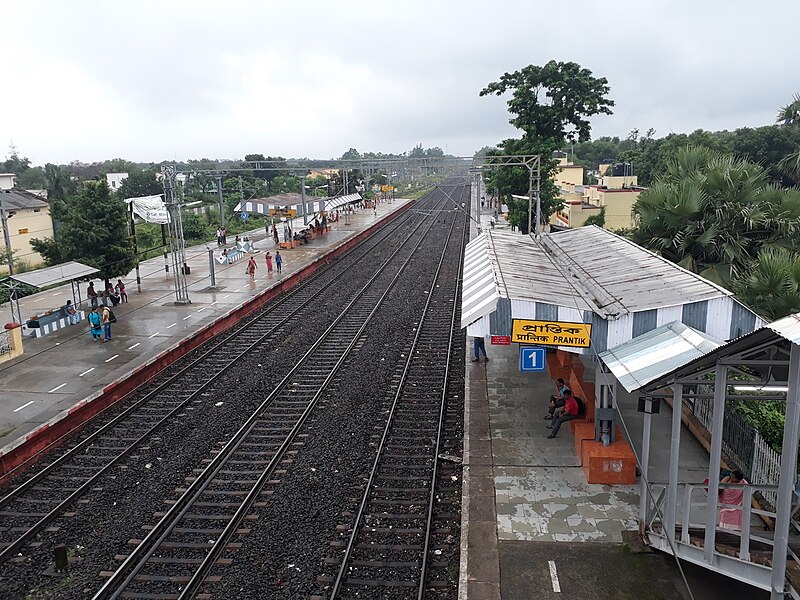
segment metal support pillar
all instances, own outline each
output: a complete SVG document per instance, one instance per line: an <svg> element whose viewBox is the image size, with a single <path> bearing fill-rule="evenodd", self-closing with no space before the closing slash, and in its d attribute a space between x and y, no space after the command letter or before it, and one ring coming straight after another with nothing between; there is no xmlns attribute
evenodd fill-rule
<svg viewBox="0 0 800 600"><path fill-rule="evenodd" d="M307 204L306 194L305 189L305 185L306 175L304 174L299 176L301 185L302 209L302 213L304 225L308 225Z"/></svg>
<svg viewBox="0 0 800 600"><path fill-rule="evenodd" d="M222 176L218 175L216 178L217 184L218 199L220 215L220 227L225 227L225 216L224 203L222 183Z"/></svg>
<svg viewBox="0 0 800 600"><path fill-rule="evenodd" d="M141 286L140 263L134 218L133 207L133 202L129 202L130 228L130 233L133 241L136 260L135 267L137 290L140 294L142 290Z"/></svg>
<svg viewBox="0 0 800 600"><path fill-rule="evenodd" d="M676 525L679 462L681 429L682 423L681 417L683 388L683 384L674 384L673 389L670 458L668 476L668 485L666 499L664 526L665 532L674 532Z"/></svg>
<svg viewBox="0 0 800 600"><path fill-rule="evenodd" d="M605 382L608 371L604 368L602 361L597 360L595 367L595 403L596 409L595 428L595 441L601 441L605 447L615 441L615 430L613 417L609 418L609 415L613 412L614 404L614 390L612 385Z"/></svg>
<svg viewBox="0 0 800 600"><path fill-rule="evenodd" d="M14 266L13 255L10 238L10 235L8 227L8 221L5 209L3 203L2 193L0 193L0 224L2 224L4 243L7 254L7 258L9 271L9 275L14 275Z"/></svg>
<svg viewBox="0 0 800 600"><path fill-rule="evenodd" d="M781 459L772 562L771 591L770 600L780 600L784 599L785 577L791 514L797 468L797 451L800 434L800 346L792 344L790 353L787 401Z"/></svg>
<svg viewBox="0 0 800 600"><path fill-rule="evenodd" d="M175 184L176 168L171 165L165 165L161 167L163 176L162 180L165 193L165 205L169 215L169 232L176 297L175 304L190 304L191 301L188 296L188 287L186 279L185 244L183 235L181 209L176 193Z"/></svg>
<svg viewBox="0 0 800 600"><path fill-rule="evenodd" d="M216 288L215 271L215 264L213 252L214 252L212 248L208 248L209 262L210 281L210 285L212 288Z"/></svg>
<svg viewBox="0 0 800 600"><path fill-rule="evenodd" d="M727 387L727 366L717 363L715 373L712 430L710 457L708 476L708 497L705 528L704 559L709 564L714 564L715 541L717 518L720 466L721 462L723 430L725 409L725 402Z"/></svg>
<svg viewBox="0 0 800 600"><path fill-rule="evenodd" d="M165 273L169 273L168 247L167 238L167 227L166 223L161 225L162 241L162 248L165 267Z"/></svg>

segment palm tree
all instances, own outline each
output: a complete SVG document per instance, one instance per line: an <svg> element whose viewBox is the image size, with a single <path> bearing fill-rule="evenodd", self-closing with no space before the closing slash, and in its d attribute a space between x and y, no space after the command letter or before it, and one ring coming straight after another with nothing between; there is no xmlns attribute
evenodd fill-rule
<svg viewBox="0 0 800 600"><path fill-rule="evenodd" d="M655 251L686 268L720 284L729 285L739 270L756 257L761 247L784 238L788 230L800 226L800 213L796 216L792 207L796 196L770 185L766 171L758 165L731 155L722 154L706 148L689 146L680 150L668 164L666 172L651 188L642 192L634 208L639 225L632 235L634 241Z"/></svg>
<svg viewBox="0 0 800 600"><path fill-rule="evenodd" d="M800 258L796 252L782 248L765 248L759 253L758 257L751 265L747 273L740 278L735 287L738 297L768 319L775 320L792 313L800 312Z"/></svg>
<svg viewBox="0 0 800 600"><path fill-rule="evenodd" d="M787 126L800 126L800 94L795 94L792 102L788 104L780 109L776 118L776 123L781 123Z"/></svg>

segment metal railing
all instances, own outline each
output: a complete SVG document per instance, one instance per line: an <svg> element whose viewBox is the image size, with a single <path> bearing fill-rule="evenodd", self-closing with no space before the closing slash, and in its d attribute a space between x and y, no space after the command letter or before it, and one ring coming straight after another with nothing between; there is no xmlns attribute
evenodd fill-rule
<svg viewBox="0 0 800 600"><path fill-rule="evenodd" d="M757 430L747 423L742 417L730 410L725 410L723 426L723 449L726 454L744 474L748 482L765 488L756 490L758 499L764 502L770 507L774 508L777 501L777 494L768 487L777 486L780 478L780 453L770 447ZM711 433L712 428L713 399L684 399L684 406L690 410L695 418ZM709 386L699 386L708 388L699 392L713 394L713 388Z"/></svg>

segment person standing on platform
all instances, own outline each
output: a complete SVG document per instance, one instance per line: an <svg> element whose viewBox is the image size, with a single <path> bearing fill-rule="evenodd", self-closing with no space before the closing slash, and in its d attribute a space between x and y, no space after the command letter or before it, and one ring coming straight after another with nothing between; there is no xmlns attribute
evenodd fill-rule
<svg viewBox="0 0 800 600"><path fill-rule="evenodd" d="M271 274L273 271L272 257L270 252L266 252L265 256L265 260L268 274Z"/></svg>
<svg viewBox="0 0 800 600"><path fill-rule="evenodd" d="M475 336L473 339L473 347L474 355L473 362L478 362L480 359L481 352L488 363L488 358L485 347L485 342L483 337Z"/></svg>
<svg viewBox="0 0 800 600"><path fill-rule="evenodd" d="M100 314L98 307L94 307L87 317L90 324L90 330L91 336L93 340L100 339L103 332L102 321L102 317Z"/></svg>
<svg viewBox="0 0 800 600"><path fill-rule="evenodd" d="M128 297L126 291L125 285L121 279L118 279L117 283L115 287L118 295L122 303L128 303Z"/></svg>
<svg viewBox="0 0 800 600"><path fill-rule="evenodd" d="M255 259L251 256L248 261L247 270L250 277L250 282L254 281L255 273L257 267Z"/></svg>
<svg viewBox="0 0 800 600"><path fill-rule="evenodd" d="M87 297L90 301L92 309L97 308L98 304L98 295L94 288L94 283L90 281L87 291Z"/></svg>
<svg viewBox="0 0 800 600"><path fill-rule="evenodd" d="M276 245L279 244L279 237L278 233L277 228L274 222L273 221L272 228L272 233L274 241Z"/></svg>
<svg viewBox="0 0 800 600"><path fill-rule="evenodd" d="M103 327L104 337L103 342L107 342L111 341L111 325L112 321L111 312L109 308L104 305L101 309L101 320Z"/></svg>
<svg viewBox="0 0 800 600"><path fill-rule="evenodd" d="M281 256L279 251L276 251L275 258L276 269L278 273L282 273L282 264L283 260Z"/></svg>

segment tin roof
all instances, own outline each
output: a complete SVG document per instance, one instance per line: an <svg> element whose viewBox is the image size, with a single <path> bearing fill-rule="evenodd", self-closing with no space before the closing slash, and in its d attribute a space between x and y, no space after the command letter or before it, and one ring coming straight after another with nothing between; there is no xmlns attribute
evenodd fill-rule
<svg viewBox="0 0 800 600"><path fill-rule="evenodd" d="M632 392L668 373L718 348L722 343L708 335L682 323L675 321L652 330L612 349L601 353L599 357L608 367L620 383L628 392Z"/></svg>
<svg viewBox="0 0 800 600"><path fill-rule="evenodd" d="M462 327L495 310L496 302L484 302L493 286L492 296L532 302L545 303L595 313L610 321L631 313L731 296L731 292L615 234L595 226L589 226L541 235L541 241L503 229L489 230L469 243L465 252L465 283L462 295ZM466 281L476 281L479 273L482 286L468 286Z"/></svg>
<svg viewBox="0 0 800 600"><path fill-rule="evenodd" d="M42 288L65 282L87 278L91 275L98 273L98 269L75 261L72 261L62 264L18 274L10 276L12 280L38 288Z"/></svg>

